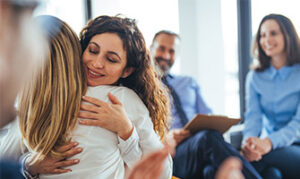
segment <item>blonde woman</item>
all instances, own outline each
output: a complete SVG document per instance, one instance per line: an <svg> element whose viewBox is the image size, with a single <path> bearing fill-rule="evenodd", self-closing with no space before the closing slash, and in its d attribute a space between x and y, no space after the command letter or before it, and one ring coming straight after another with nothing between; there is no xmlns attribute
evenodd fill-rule
<svg viewBox="0 0 300 179"><path fill-rule="evenodd" d="M81 34L85 34L87 46L82 42L84 52L80 60L81 52L79 42L75 34L65 23L54 17L45 16L40 18L43 25L53 22L51 31L48 31L50 43L48 59L41 70L36 72L36 75L31 82L27 84L20 96L19 103L19 115L20 127L25 143L32 153L38 153L32 163L37 163L49 157L57 159L56 165L62 165L62 160L69 155L62 153L60 146L67 144L71 140L76 140L83 151L76 156L80 159L80 163L71 167L72 171L58 175L40 175L39 178L123 178L125 174L125 166L131 167L144 155L163 146L159 139L164 137L168 115L168 100L160 86L160 82L156 77L141 34L133 20L125 18L101 16L90 22ZM170 156L165 163L161 178L170 178L172 171L172 162ZM81 107L84 111L80 112L81 117L92 119L93 121L81 120L83 124L97 123L97 127L78 125L77 115ZM87 95L83 98L86 103L80 104L83 95ZM87 33L92 29L97 30L91 34ZM33 174L38 174L33 170Z"/></svg>

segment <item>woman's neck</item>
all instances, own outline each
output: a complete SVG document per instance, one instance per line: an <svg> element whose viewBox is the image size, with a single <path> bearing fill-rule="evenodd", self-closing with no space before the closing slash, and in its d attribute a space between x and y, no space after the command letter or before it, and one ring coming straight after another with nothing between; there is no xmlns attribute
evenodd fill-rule
<svg viewBox="0 0 300 179"><path fill-rule="evenodd" d="M275 69L277 69L277 70L285 66L286 64L287 58L285 54L281 54L276 56L275 56L271 58L271 62Z"/></svg>

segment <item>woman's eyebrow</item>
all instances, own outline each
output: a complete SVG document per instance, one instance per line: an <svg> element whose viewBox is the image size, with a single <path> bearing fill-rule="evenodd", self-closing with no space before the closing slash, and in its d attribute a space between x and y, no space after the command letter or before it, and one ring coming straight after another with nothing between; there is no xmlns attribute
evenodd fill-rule
<svg viewBox="0 0 300 179"><path fill-rule="evenodd" d="M122 60L120 56L118 55L119 54L113 51L108 51L108 53L115 55L121 60Z"/></svg>
<svg viewBox="0 0 300 179"><path fill-rule="evenodd" d="M95 42L89 42L89 44L93 44L100 48L100 46Z"/></svg>
<svg viewBox="0 0 300 179"><path fill-rule="evenodd" d="M116 55L121 61L122 59L117 52L112 51L108 51L109 55L110 54ZM89 42L89 44L93 44L97 46L99 49L100 47L101 46L97 43L92 41L93 42Z"/></svg>

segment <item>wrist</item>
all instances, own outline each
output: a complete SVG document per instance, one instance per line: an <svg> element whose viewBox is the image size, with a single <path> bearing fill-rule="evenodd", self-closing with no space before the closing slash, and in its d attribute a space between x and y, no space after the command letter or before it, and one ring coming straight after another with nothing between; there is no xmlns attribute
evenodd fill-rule
<svg viewBox="0 0 300 179"><path fill-rule="evenodd" d="M270 151L273 147L272 141L268 138L265 138L264 140L266 144L267 144L270 149Z"/></svg>
<svg viewBox="0 0 300 179"><path fill-rule="evenodd" d="M33 176L38 175L38 173L35 169L34 166L30 165L26 166L26 163L25 166L25 170L31 174Z"/></svg>
<svg viewBox="0 0 300 179"><path fill-rule="evenodd" d="M124 125L124 128L118 132L119 137L124 140L127 140L131 135L133 131L133 125L130 121L125 127Z"/></svg>
<svg viewBox="0 0 300 179"><path fill-rule="evenodd" d="M39 175L34 168L35 167L31 164L32 159L30 155L26 157L25 157L22 163L23 163L22 166L23 174L26 179L38 179L39 177Z"/></svg>
<svg viewBox="0 0 300 179"><path fill-rule="evenodd" d="M31 157L33 156L29 156L25 161L24 163L24 167L26 171L30 173L30 174L34 176L37 175L38 175L38 173L35 167L34 162L31 161L35 160Z"/></svg>

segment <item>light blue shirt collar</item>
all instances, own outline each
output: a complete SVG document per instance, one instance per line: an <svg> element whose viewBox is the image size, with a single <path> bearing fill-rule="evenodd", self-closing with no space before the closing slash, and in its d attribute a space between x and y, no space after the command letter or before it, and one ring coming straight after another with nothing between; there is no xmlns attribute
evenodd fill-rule
<svg viewBox="0 0 300 179"><path fill-rule="evenodd" d="M279 69L280 70L275 69L273 65L271 64L267 72L272 80L274 79L277 74L279 75L280 79L284 80L288 77L291 72L293 68L293 66L285 66Z"/></svg>

